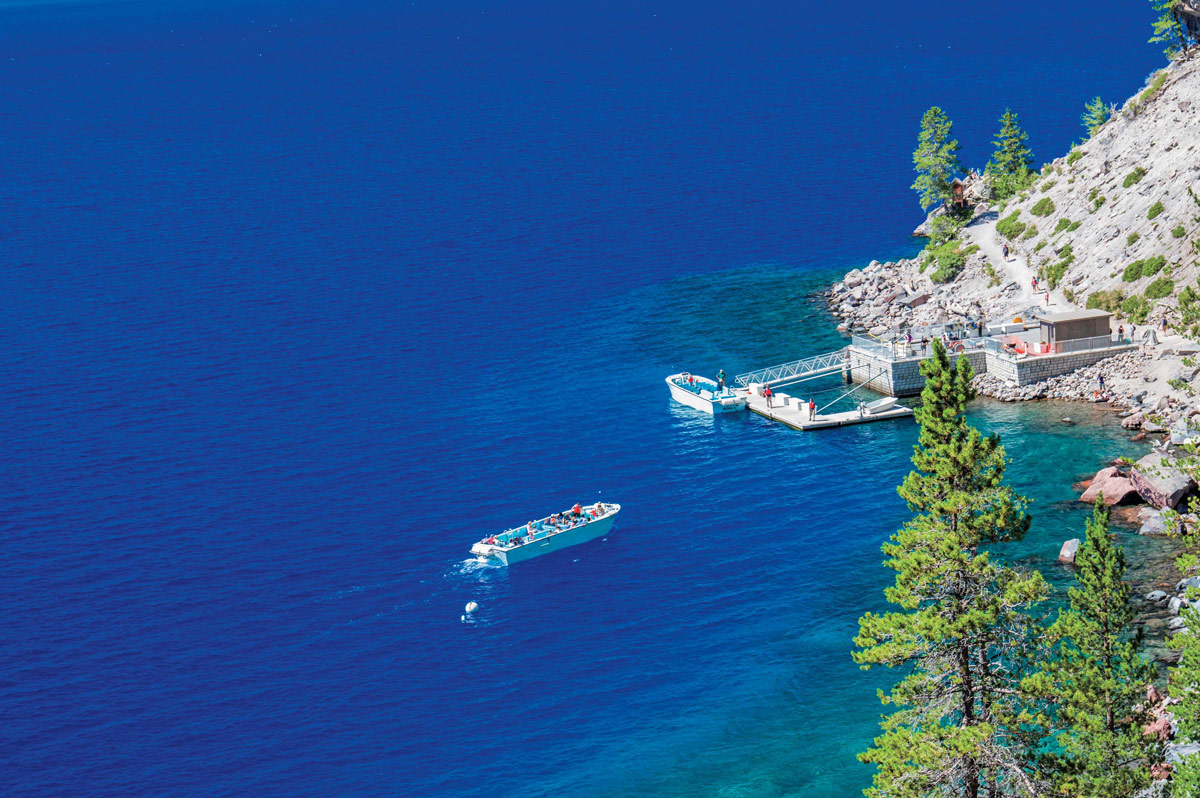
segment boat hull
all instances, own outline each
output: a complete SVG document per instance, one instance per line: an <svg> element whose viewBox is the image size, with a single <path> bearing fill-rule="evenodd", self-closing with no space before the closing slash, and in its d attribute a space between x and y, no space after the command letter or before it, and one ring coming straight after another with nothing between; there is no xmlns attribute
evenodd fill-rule
<svg viewBox="0 0 1200 798"><path fill-rule="evenodd" d="M713 388L714 397L709 399L686 389L673 381L681 375L673 375L665 379L672 398L680 403L698 410L712 414L720 414L740 411L745 408L745 400L740 397L716 395L714 383Z"/></svg>
<svg viewBox="0 0 1200 798"><path fill-rule="evenodd" d="M471 550L475 554L509 566L596 539L605 535L610 531L620 509L619 505L609 505L612 509L601 518L578 527L560 532L511 548L478 544Z"/></svg>

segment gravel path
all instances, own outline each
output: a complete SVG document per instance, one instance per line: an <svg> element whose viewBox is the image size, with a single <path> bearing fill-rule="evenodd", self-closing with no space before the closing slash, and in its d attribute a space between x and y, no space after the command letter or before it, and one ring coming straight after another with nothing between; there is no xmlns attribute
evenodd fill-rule
<svg viewBox="0 0 1200 798"><path fill-rule="evenodd" d="M1044 290L1033 293L1032 282L1035 273L1024 257L1010 251L1008 259L1004 258L1002 244L996 231L996 226L999 216L997 212L992 211L979 216L963 229L968 241L979 246L980 250L991 263L1000 265L1005 271L1009 281L1015 281L1020 289L1020 298L1023 304L1037 305L1045 310L1045 294ZM1060 312L1074 309L1074 305L1066 300L1059 290L1051 291L1050 310Z"/></svg>

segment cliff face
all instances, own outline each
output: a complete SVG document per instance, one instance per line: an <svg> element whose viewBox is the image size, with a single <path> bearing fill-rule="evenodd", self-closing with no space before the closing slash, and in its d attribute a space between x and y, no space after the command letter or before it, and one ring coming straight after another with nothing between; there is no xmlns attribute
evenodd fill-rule
<svg viewBox="0 0 1200 798"><path fill-rule="evenodd" d="M1146 90L1131 98L1091 139L1052 163L1023 198L1010 202L1001 214L1003 220L1014 214L1027 228L1010 243L1044 275L1053 276L1066 296L1081 306L1097 291L1120 291L1123 297L1143 296L1150 305L1150 317L1177 318L1178 293L1188 286L1195 286L1200 267L1200 207L1187 192L1189 188L1200 197L1200 57L1176 63L1149 79ZM1147 298L1147 287L1159 280Z"/></svg>

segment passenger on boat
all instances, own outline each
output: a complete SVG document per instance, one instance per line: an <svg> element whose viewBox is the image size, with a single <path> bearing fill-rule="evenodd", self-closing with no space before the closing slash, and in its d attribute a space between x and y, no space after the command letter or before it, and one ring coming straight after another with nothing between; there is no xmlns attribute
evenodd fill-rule
<svg viewBox="0 0 1200 798"><path fill-rule="evenodd" d="M574 517L579 518L582 514L582 508L580 504L576 503L573 507L571 511Z"/></svg>
<svg viewBox="0 0 1200 798"><path fill-rule="evenodd" d="M725 388L726 375L722 368L717 375L717 380L719 388L722 392Z"/></svg>

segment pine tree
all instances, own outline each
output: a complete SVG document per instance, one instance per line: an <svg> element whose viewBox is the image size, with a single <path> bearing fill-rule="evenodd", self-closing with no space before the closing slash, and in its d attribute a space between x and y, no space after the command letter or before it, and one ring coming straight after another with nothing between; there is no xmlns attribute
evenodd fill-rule
<svg viewBox="0 0 1200 798"><path fill-rule="evenodd" d="M965 422L964 407L974 396L971 366L964 357L952 366L941 343L935 340L932 358L920 365L927 382L916 415L922 429L912 459L915 468L898 490L916 515L883 545L887 566L897 572L895 583L884 594L898 610L862 616L854 659L866 669L874 665L905 668L909 672L881 701L898 709L881 723L882 733L859 759L877 766L873 787L865 793L876 798L925 798L930 795L993 796L1000 794L1034 795L1038 787L1030 768L1037 740L1025 739L1025 710L1016 667L1031 649L1035 623L1029 611L1047 593L1043 578L993 563L983 546L1021 539L1029 528L1024 499L1003 483L1006 455L997 436L986 437Z"/></svg>
<svg viewBox="0 0 1200 798"><path fill-rule="evenodd" d="M1027 144L1028 134L1021 128L1018 115L1007 108L1000 120L1001 128L993 143L996 149L985 170L991 179L994 195L1000 199L1011 197L1027 184L1031 175L1032 153Z"/></svg>
<svg viewBox="0 0 1200 798"><path fill-rule="evenodd" d="M1182 535L1183 551L1176 559L1176 564L1185 581L1185 591L1191 605L1180 613L1186 624L1188 632L1177 634L1170 639L1169 645L1180 652L1179 662L1171 671L1171 696L1179 701L1171 709L1178 726L1175 742L1200 742L1200 588L1193 586L1200 583L1200 532L1195 519L1200 511L1200 499L1194 496L1189 499L1187 516L1168 515L1168 523L1171 528L1182 521L1187 533ZM1171 780L1171 794L1173 798L1200 798L1200 756L1185 757L1176 768ZM1193 479L1200 475L1200 453L1193 444L1186 444L1187 455L1175 462Z"/></svg>
<svg viewBox="0 0 1200 798"><path fill-rule="evenodd" d="M1098 96L1085 105L1085 113L1082 115L1081 120L1088 132L1089 137L1094 136L1095 134L1109 118L1109 110L1101 98Z"/></svg>
<svg viewBox="0 0 1200 798"><path fill-rule="evenodd" d="M913 156L914 167L918 175L911 187L918 192L922 209L927 210L938 204L947 202L951 197L951 181L961 169L957 154L959 143L951 137L953 124L941 109L935 106L930 108L922 118L918 144Z"/></svg>
<svg viewBox="0 0 1200 798"><path fill-rule="evenodd" d="M1077 798L1127 798L1150 784L1149 766L1162 761L1161 743L1143 733L1143 727L1152 720L1145 704L1146 687L1154 681L1156 668L1140 655L1141 635L1131 633L1130 626L1136 615L1129 585L1125 580L1125 557L1110 532L1108 508L1098 499L1086 528L1086 540L1076 553L1077 585L1068 589L1069 609L1062 611L1048 635L1058 648L1044 672L1024 685L1057 704L1058 749L1048 757L1055 795Z"/></svg>
<svg viewBox="0 0 1200 798"><path fill-rule="evenodd" d="M1181 52L1187 48L1190 42L1189 35L1181 17L1181 5L1180 0L1150 0L1153 9L1159 13L1158 17L1153 23L1153 36L1147 41L1152 44L1165 44L1164 53L1168 59L1173 59Z"/></svg>

